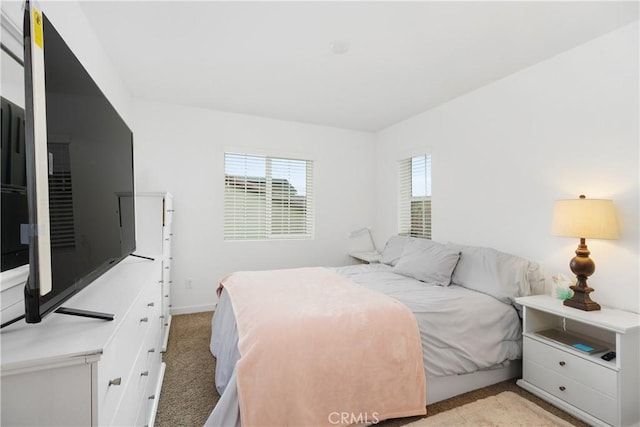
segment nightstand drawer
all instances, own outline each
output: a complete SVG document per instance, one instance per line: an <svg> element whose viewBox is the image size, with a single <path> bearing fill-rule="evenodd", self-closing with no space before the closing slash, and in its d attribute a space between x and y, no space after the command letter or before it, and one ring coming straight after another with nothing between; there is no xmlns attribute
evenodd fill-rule
<svg viewBox="0 0 640 427"><path fill-rule="evenodd" d="M614 399L617 399L617 371L598 364L570 353L558 349L554 347L525 336L524 339L524 350L527 360L558 374Z"/></svg>
<svg viewBox="0 0 640 427"><path fill-rule="evenodd" d="M617 399L601 394L598 390L590 388L572 379L559 374L555 371L542 366L532 361L527 357L523 363L524 379L532 384L574 406L610 424L614 425L618 424L617 415Z"/></svg>

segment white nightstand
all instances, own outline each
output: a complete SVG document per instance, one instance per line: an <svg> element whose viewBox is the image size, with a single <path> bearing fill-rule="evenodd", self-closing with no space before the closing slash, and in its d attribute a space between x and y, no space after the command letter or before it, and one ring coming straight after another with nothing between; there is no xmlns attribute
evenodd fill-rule
<svg viewBox="0 0 640 427"><path fill-rule="evenodd" d="M381 255L378 251L366 251L362 252L352 252L348 255L362 263L377 263L380 261Z"/></svg>
<svg viewBox="0 0 640 427"><path fill-rule="evenodd" d="M562 301L545 295L540 295L515 299L524 307L523 336L523 378L518 381L518 385L592 425L606 425L625 426L638 425L640 421L639 389L640 379L640 314L611 309L588 312L564 306ZM580 338L596 347L601 346L602 350L590 353L573 348L570 341L563 343L542 334L552 329ZM616 351L616 357L608 362L600 357L610 351Z"/></svg>

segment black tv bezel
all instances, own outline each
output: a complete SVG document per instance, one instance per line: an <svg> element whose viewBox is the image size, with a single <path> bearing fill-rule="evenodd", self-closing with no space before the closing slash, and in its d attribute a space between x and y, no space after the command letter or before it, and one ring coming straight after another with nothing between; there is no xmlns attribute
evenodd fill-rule
<svg viewBox="0 0 640 427"><path fill-rule="evenodd" d="M65 44L80 66L98 89L103 98L107 101L128 131L130 136L132 193L133 202L132 221L133 245L129 248L123 248L123 252L120 256L104 260L101 264L66 288L60 291L48 300L43 302L40 292L40 282L41 278L39 254L37 209L38 209L37 197L40 191L48 192L48 188L38 188L35 177L36 164L35 157L35 140L34 101L33 75L31 22L32 16L32 4L27 0L25 6L23 29L24 49L25 103L25 148L27 168L27 187L29 210L29 275L24 289L25 311L25 322L30 323L37 323L42 321L43 317L58 309L70 314L86 316L87 312L78 309L76 313L68 313L75 311L59 307L68 299L86 287L133 253L136 249L135 230L135 189L133 133L71 49ZM96 312L97 316L87 316L111 320L113 316ZM43 35L45 14L39 9L42 19ZM49 22L54 31L59 34L53 25ZM46 49L46 37L44 37L44 49ZM44 80L44 75L40 77Z"/></svg>

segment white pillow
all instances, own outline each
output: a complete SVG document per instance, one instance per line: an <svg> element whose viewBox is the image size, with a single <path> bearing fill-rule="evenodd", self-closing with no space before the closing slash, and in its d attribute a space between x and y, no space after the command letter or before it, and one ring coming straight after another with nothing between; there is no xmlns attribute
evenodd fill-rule
<svg viewBox="0 0 640 427"><path fill-rule="evenodd" d="M488 294L508 304L515 304L515 297L532 295L532 284L534 288L534 292L538 292L538 288L543 277L540 272L538 264L517 256L502 252L489 248L457 245L448 243L450 250L460 250L460 258L452 276L452 282L457 285Z"/></svg>
<svg viewBox="0 0 640 427"><path fill-rule="evenodd" d="M383 250L381 256L380 263L386 264L392 266L394 266L400 258L404 250L405 246L409 239L410 238L406 236L402 236L396 235L390 237Z"/></svg>
<svg viewBox="0 0 640 427"><path fill-rule="evenodd" d="M411 239L406 244L402 255L393 269L394 272L408 276L424 282L441 286L448 286L451 282L451 276L454 269L459 258L459 251L450 248L440 243L425 239Z"/></svg>

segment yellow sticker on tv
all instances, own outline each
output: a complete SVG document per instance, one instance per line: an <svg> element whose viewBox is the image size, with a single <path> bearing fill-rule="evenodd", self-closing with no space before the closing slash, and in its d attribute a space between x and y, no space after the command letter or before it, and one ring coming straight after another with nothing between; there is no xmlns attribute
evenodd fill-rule
<svg viewBox="0 0 640 427"><path fill-rule="evenodd" d="M41 50L43 47L43 21L41 13L37 9L33 8L33 22L34 42Z"/></svg>

